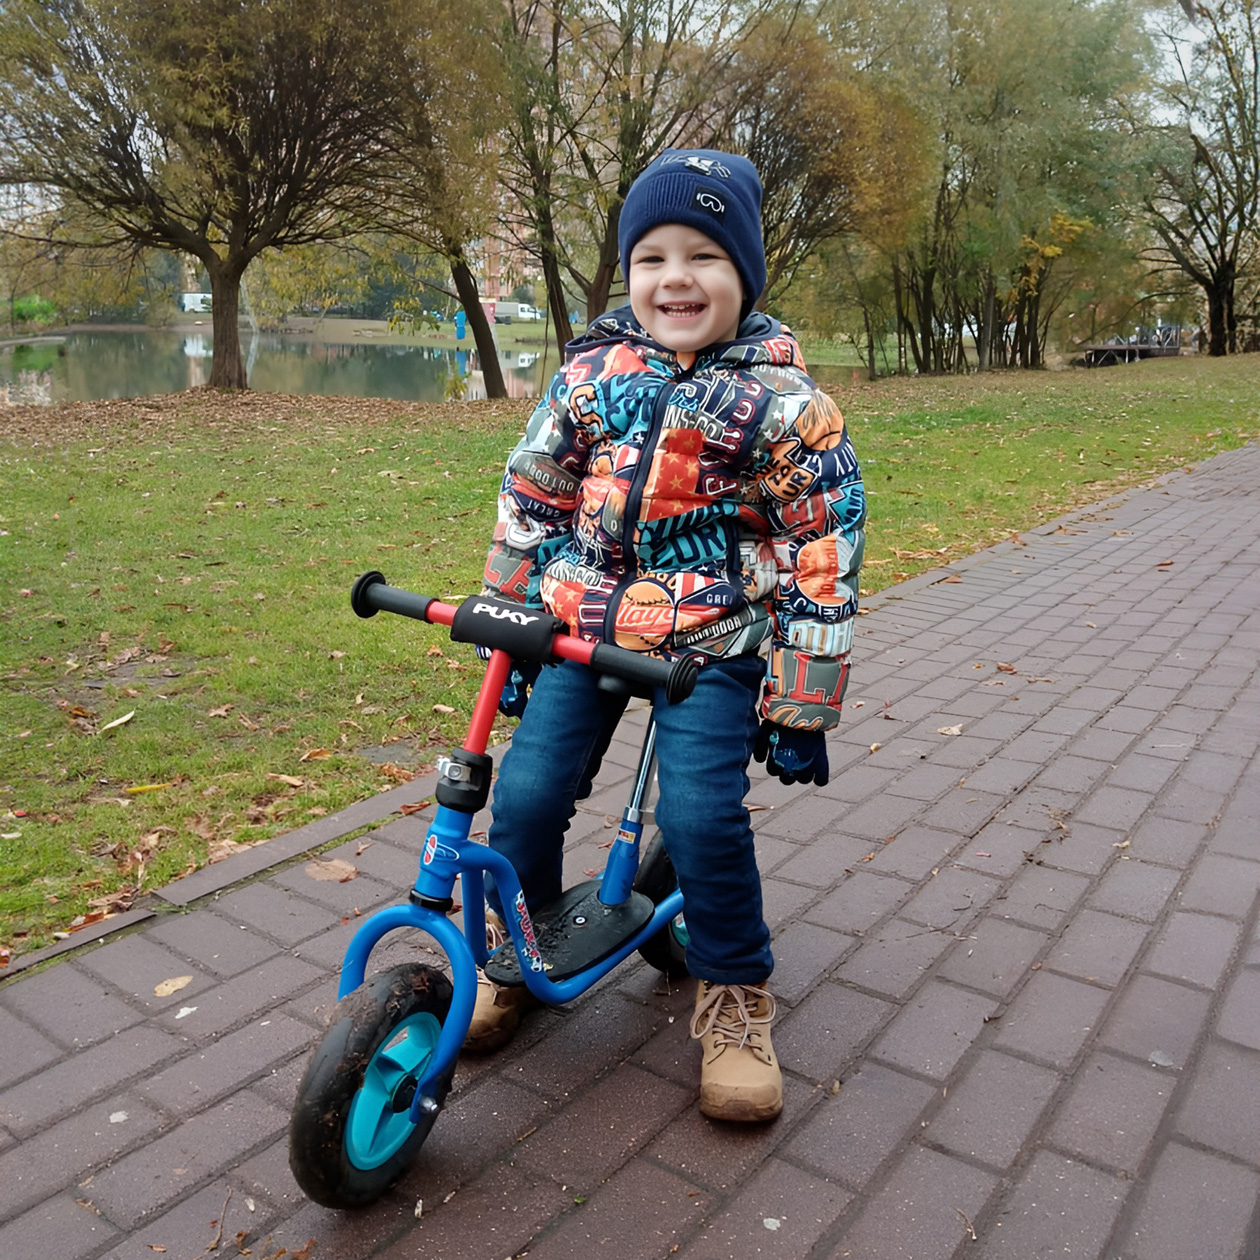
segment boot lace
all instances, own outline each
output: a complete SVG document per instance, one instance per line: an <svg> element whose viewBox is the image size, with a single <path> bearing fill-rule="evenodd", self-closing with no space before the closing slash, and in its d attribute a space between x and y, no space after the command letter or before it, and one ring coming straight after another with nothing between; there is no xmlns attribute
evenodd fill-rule
<svg viewBox="0 0 1260 1260"><path fill-rule="evenodd" d="M488 952L492 953L506 942L507 938L505 929L493 912L487 907L485 916L486 922L486 947ZM494 987L493 983L486 975L482 968L478 967L476 971L478 985Z"/></svg>
<svg viewBox="0 0 1260 1260"><path fill-rule="evenodd" d="M699 1039L713 1032L715 1046L733 1046L738 1049L744 1048L751 1038L759 1036L762 1027L768 1027L775 1017L777 1006L773 995L766 989L758 986L710 984L706 981L706 991L696 1009L691 1022L690 1031L692 1038ZM764 1014L755 1009L764 998Z"/></svg>

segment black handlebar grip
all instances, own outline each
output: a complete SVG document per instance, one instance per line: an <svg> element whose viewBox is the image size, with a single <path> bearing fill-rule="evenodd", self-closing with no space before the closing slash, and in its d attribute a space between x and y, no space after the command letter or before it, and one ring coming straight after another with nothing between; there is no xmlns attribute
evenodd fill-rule
<svg viewBox="0 0 1260 1260"><path fill-rule="evenodd" d="M591 666L598 671L622 678L629 682L664 689L668 703L675 704L689 696L694 688L699 666L697 658L689 656L670 661L664 661L606 643L594 645L591 658Z"/></svg>
<svg viewBox="0 0 1260 1260"><path fill-rule="evenodd" d="M355 582L351 594L352 609L359 616L365 618L373 616L379 611L388 611L425 621L428 608L434 601L429 597L418 595L399 588L389 586L382 574L376 570L362 574Z"/></svg>

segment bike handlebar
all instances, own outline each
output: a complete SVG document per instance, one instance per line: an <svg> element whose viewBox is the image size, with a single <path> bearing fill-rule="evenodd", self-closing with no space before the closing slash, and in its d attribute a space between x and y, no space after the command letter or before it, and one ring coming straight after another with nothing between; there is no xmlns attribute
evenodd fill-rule
<svg viewBox="0 0 1260 1260"><path fill-rule="evenodd" d="M373 570L360 576L352 588L351 603L356 615L366 618L384 610L430 623L451 626L454 641L472 642L509 652L515 658L548 661L567 659L634 684L664 688L667 703L676 704L691 694L699 668L698 659L689 655L669 662L603 642L592 643L569 634L560 619L509 601L477 596L455 606L389 585L383 575Z"/></svg>

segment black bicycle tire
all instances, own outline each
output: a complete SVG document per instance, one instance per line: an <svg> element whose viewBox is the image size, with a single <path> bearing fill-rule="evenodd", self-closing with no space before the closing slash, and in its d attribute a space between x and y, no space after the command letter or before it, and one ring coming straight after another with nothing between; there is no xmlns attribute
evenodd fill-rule
<svg viewBox="0 0 1260 1260"><path fill-rule="evenodd" d="M423 1117L400 1148L377 1168L362 1169L349 1162L344 1135L350 1108L372 1057L402 1022L424 1012L433 1015L441 1025L449 1012L453 990L449 978L437 969L419 964L403 964L376 974L337 1004L324 1037L314 1051L299 1086L289 1127L289 1163L300 1188L315 1202L330 1208L358 1208L372 1203L394 1184L408 1167L429 1135L436 1116ZM439 1104L446 1098L454 1071L453 1064L435 1090Z"/></svg>

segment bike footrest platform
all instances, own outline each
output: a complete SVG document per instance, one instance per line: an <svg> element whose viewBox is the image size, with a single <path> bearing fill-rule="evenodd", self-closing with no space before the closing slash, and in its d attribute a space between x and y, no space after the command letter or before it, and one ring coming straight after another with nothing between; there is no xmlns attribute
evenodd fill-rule
<svg viewBox="0 0 1260 1260"><path fill-rule="evenodd" d="M542 958L544 974L552 981L568 979L605 958L650 920L655 908L651 900L641 893L632 892L626 902L613 906L604 905L598 898L600 880L592 880L574 887L532 917L538 951ZM485 969L486 976L499 986L524 986L521 964L511 940L492 955Z"/></svg>

